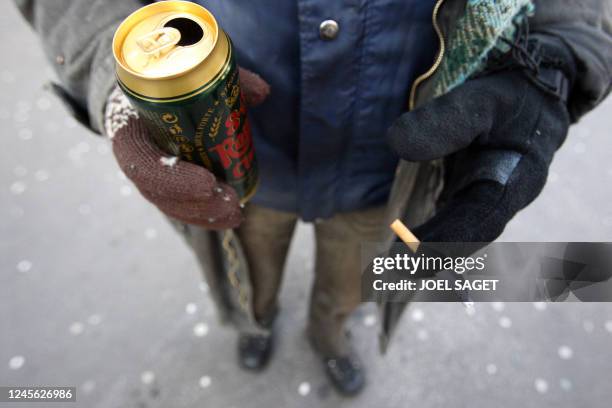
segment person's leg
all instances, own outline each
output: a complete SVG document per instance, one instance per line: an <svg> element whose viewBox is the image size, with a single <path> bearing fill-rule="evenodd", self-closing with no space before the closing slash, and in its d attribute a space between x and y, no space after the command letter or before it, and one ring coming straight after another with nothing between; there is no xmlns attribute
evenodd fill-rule
<svg viewBox="0 0 612 408"><path fill-rule="evenodd" d="M315 348L324 356L334 357L347 356L350 352L349 342L345 333L344 324L348 316L360 304L361 290L361 242L379 242L384 228L385 207L376 207L369 209L340 214L322 222L315 224L316 249L315 279L312 289L308 333Z"/></svg>
<svg viewBox="0 0 612 408"><path fill-rule="evenodd" d="M384 226L385 207L377 207L370 209L340 214L315 225L316 243L316 255L315 278L312 290L308 332L312 345L321 356L327 373L336 389L345 395L353 395L360 391L366 383L362 366L357 357L351 349L344 325L349 315L360 304L361 290L361 242L376 242L380 240Z"/></svg>
<svg viewBox="0 0 612 408"><path fill-rule="evenodd" d="M240 333L238 347L239 362L242 367L251 370L259 370L266 366L272 352L273 344L272 325L278 309L277 301L285 260L297 218L295 214L277 211L249 204L245 209L245 219L236 232L241 244L249 266L249 274L253 291L253 308L255 317L261 325L270 328L270 335L255 334L246 332Z"/></svg>
<svg viewBox="0 0 612 408"><path fill-rule="evenodd" d="M277 211L250 204L244 208L245 220L235 232L239 239L249 268L249 276L252 288L252 304L255 317L260 325L271 328L277 309L277 300L284 264L291 238L297 219L295 214ZM204 276L208 282L218 279L214 269L222 267L219 260L211 256L215 242L208 230L196 226L183 224L170 220L184 236L199 260ZM243 368L255 370L263 368L269 359L272 347L272 336L245 332L240 332L238 350L239 362ZM221 293L211 293L212 296L219 298L217 303L223 304Z"/></svg>
<svg viewBox="0 0 612 408"><path fill-rule="evenodd" d="M297 220L296 214L274 210L250 204L245 207L245 219L236 232L240 240L249 267L251 282L253 289L253 306L256 319L264 326L271 324L276 314L278 293L281 284L284 265L291 239Z"/></svg>

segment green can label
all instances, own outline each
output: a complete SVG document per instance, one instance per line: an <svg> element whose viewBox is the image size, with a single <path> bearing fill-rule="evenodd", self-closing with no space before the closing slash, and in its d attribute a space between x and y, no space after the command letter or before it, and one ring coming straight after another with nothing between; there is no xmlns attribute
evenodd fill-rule
<svg viewBox="0 0 612 408"><path fill-rule="evenodd" d="M234 188L243 203L255 192L258 179L258 173L251 133L245 104L240 91L238 72L235 62L231 59L221 77L217 78L213 86L207 86L205 91L183 100L168 102L153 102L139 98L119 83L149 128L153 139L161 149L186 161L203 166L209 170L218 178Z"/></svg>

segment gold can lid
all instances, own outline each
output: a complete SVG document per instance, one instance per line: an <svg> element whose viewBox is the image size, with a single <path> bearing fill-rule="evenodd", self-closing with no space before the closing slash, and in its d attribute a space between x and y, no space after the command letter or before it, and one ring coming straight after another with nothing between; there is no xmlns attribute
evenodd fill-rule
<svg viewBox="0 0 612 408"><path fill-rule="evenodd" d="M163 1L146 6L136 11L125 20L117 30L113 43L113 48L117 62L126 70L137 76L149 79L161 79L174 77L188 72L203 62L215 47L219 33L218 25L210 12L197 4L185 1Z"/></svg>

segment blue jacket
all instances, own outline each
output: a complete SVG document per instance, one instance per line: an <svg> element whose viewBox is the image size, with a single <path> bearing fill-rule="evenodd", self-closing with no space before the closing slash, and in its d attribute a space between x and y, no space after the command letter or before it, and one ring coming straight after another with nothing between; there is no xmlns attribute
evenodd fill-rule
<svg viewBox="0 0 612 408"><path fill-rule="evenodd" d="M336 1L320 0L277 1L198 0L200 4L209 9L234 43L238 64L259 74L271 84L271 95L263 105L250 111L257 158L261 176L259 189L252 201L267 207L299 213L304 220L328 217L336 213L384 204L388 197L398 160L384 142L385 130L407 107L410 86L416 76L429 68L437 50L437 39L431 22L434 0L388 0L384 1L350 0ZM321 22L328 19L335 20L339 26L338 35L332 40L322 40L319 30Z"/></svg>

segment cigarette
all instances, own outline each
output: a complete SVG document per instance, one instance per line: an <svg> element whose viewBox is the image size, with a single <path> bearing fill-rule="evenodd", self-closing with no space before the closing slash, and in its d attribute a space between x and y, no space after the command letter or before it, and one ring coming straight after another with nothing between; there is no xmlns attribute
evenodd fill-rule
<svg viewBox="0 0 612 408"><path fill-rule="evenodd" d="M420 241L399 219L397 219L389 226L401 240L415 253L416 253L419 247Z"/></svg>
<svg viewBox="0 0 612 408"><path fill-rule="evenodd" d="M416 253L419 247L420 243L419 239L398 219L397 219L389 226L401 240L415 253ZM466 299L462 302L466 309L474 309L474 303L470 297L469 293L465 293Z"/></svg>

